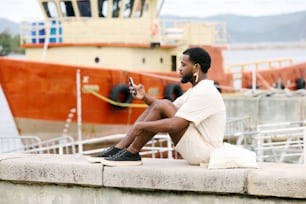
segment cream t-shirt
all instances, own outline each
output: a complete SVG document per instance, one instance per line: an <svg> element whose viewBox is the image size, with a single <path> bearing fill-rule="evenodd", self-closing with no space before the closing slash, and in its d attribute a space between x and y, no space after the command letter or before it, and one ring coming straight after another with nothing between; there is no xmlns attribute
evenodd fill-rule
<svg viewBox="0 0 306 204"><path fill-rule="evenodd" d="M185 133L175 148L189 163L193 164L208 163L211 152L222 145L225 131L226 113L224 102L221 95L214 85L213 81L209 80L201 80L195 87L191 88L184 94L176 100L175 99L174 104L178 109L175 116L183 118L191 122Z"/></svg>

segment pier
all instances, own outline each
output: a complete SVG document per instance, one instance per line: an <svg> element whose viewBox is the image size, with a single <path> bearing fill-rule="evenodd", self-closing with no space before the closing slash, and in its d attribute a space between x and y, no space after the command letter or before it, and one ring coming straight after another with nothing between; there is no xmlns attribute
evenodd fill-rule
<svg viewBox="0 0 306 204"><path fill-rule="evenodd" d="M205 166L190 166L185 160L162 159L143 159L143 165L135 167L110 167L104 166L99 163L90 163L86 160L86 156L70 155L43 155L10 153L12 154L0 154L0 192L1 198L0 203L31 203L35 204L50 203L64 204L72 203L175 203L250 203L255 204L264 202L273 203L305 203L306 199L306 166L294 164L260 163L256 169L239 168L235 169L209 169Z"/></svg>

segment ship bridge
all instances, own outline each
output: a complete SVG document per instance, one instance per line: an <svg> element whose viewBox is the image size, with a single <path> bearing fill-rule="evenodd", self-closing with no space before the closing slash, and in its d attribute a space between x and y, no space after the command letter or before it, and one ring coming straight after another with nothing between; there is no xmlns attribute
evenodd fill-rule
<svg viewBox="0 0 306 204"><path fill-rule="evenodd" d="M188 47L193 46L205 46L224 45L226 41L226 31L224 23L195 21L185 20L159 18L164 1L152 0L38 0L39 5L44 17L44 21L39 21L23 22L21 29L21 46L26 48L26 57L31 60L41 59L42 61L69 64L72 62L77 65L105 67L112 68L135 69L154 71L176 71L179 64L178 56ZM112 55L121 56L121 60L118 60Z"/></svg>

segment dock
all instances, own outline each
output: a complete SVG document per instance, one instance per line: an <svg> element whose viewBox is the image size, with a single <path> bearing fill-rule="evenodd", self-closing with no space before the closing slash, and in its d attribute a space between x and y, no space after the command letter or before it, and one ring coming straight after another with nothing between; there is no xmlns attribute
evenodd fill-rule
<svg viewBox="0 0 306 204"><path fill-rule="evenodd" d="M299 164L271 163L259 163L256 169L241 168L229 169L210 169L206 167L189 165L185 160L163 159L155 159L143 158L143 166L113 167L108 167L98 163L90 163L86 160L86 156L76 155L63 155L4 153L0 155L0 203L31 203L35 204L48 203L66 204L71 203L172 203L243 203L289 203L306 203L306 166Z"/></svg>

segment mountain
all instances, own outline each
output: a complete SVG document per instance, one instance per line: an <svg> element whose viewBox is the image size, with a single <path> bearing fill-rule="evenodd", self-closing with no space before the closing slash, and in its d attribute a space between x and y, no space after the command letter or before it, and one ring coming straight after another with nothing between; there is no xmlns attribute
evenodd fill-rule
<svg viewBox="0 0 306 204"><path fill-rule="evenodd" d="M227 29L227 37L228 43L252 43L275 42L299 42L306 41L306 28L305 24L306 20L306 11L302 12L299 12L287 14L279 15L256 17L234 15L230 14L213 16L205 18L196 18L198 17L187 18L191 20L196 20L216 22L225 22ZM170 16L163 16L163 18L167 18L184 19L184 17Z"/></svg>
<svg viewBox="0 0 306 204"><path fill-rule="evenodd" d="M223 15L206 18L206 20L225 22L227 26L228 38L229 43L232 42L238 43L242 42L246 43L261 42L287 42L306 41L306 29L305 25L306 19L306 12L299 12L290 14L258 17L239 16L233 15Z"/></svg>
<svg viewBox="0 0 306 204"><path fill-rule="evenodd" d="M14 36L19 34L19 24L16 23L7 19L1 18L0 19L0 33L4 32L8 32L10 35Z"/></svg>

